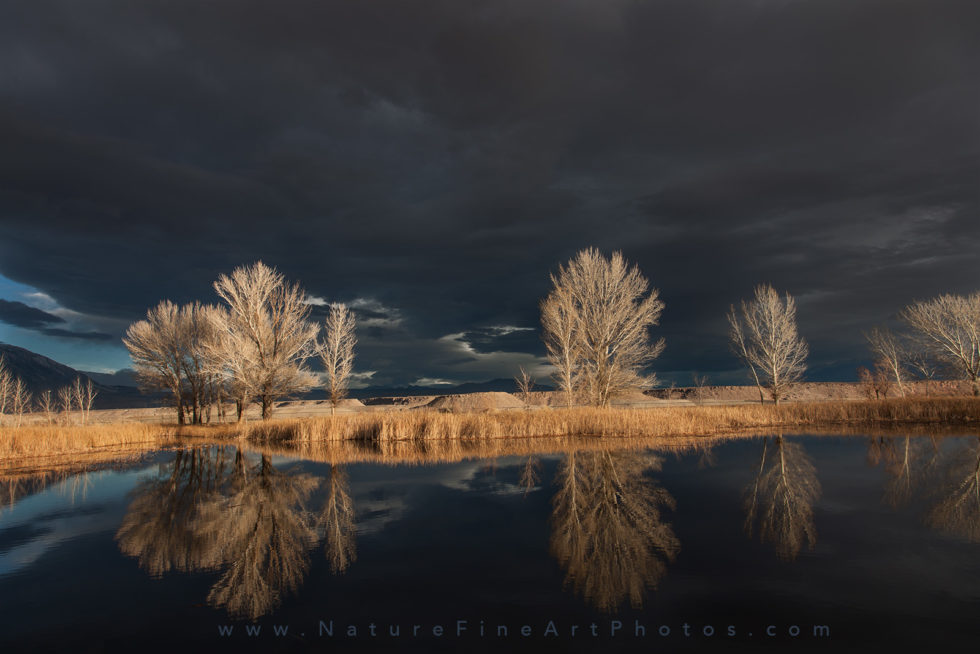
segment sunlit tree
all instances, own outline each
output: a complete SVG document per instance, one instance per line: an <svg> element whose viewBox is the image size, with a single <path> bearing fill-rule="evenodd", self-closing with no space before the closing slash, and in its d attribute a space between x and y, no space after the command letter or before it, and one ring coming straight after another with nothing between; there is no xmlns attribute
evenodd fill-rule
<svg viewBox="0 0 980 654"><path fill-rule="evenodd" d="M875 360L875 366L888 374L890 378L896 385L903 398L906 394L904 383L906 379L906 370L909 358L906 346L898 336L886 328L876 327L864 334Z"/></svg>
<svg viewBox="0 0 980 654"><path fill-rule="evenodd" d="M916 302L907 306L899 316L913 331L918 349L927 353L945 365L950 374L961 379L971 380L974 395L980 395L980 291L967 296L945 294L931 300Z"/></svg>
<svg viewBox="0 0 980 654"><path fill-rule="evenodd" d="M804 340L798 335L794 300L788 293L782 300L771 285L761 285L756 287L753 300L749 302L742 301L740 313L732 306L728 315L732 350L748 367L760 391L760 403L765 400L761 389L766 388L777 405L785 396L792 385L801 381L806 368L808 349Z"/></svg>
<svg viewBox="0 0 980 654"><path fill-rule="evenodd" d="M578 253L552 277L553 289L542 305L543 334L550 358L557 371L556 381L565 392L572 386L593 406L608 406L613 398L629 390L654 384L654 376L644 374L644 369L663 351L663 338L653 343L648 330L658 324L664 304L659 298L659 290L651 288L636 266L630 266L618 251L608 258L592 247Z"/></svg>
<svg viewBox="0 0 980 654"><path fill-rule="evenodd" d="M565 395L566 406L572 406L578 384L582 354L577 338L577 312L572 293L566 288L555 284L555 287L541 303L541 318L543 330L543 337L547 352L548 358L554 369L551 376L558 390Z"/></svg>
<svg viewBox="0 0 980 654"><path fill-rule="evenodd" d="M183 424L185 419L184 396L182 390L183 358L187 349L187 341L180 308L169 300L165 300L148 310L146 319L135 322L128 328L123 341L129 352L138 378L141 390L148 391L164 390L169 392L176 408L178 424Z"/></svg>
<svg viewBox="0 0 980 654"><path fill-rule="evenodd" d="M315 354L318 327L308 321L310 309L305 294L298 284L288 284L282 274L259 261L250 266L237 268L229 275L221 275L214 285L216 292L227 304L227 316L222 337L227 349L240 358L242 367L249 370L254 398L260 403L263 420L270 417L275 400L306 391L316 385L316 380L306 367L307 360Z"/></svg>
<svg viewBox="0 0 980 654"><path fill-rule="evenodd" d="M344 304L336 303L331 305L324 324L323 339L319 346L319 354L325 369L325 378L328 396L331 402L332 414L341 400L346 397L351 374L353 370L354 348L356 344L355 321L354 313Z"/></svg>
<svg viewBox="0 0 980 654"><path fill-rule="evenodd" d="M6 411L8 406L14 378L7 368L5 361L4 356L0 354L0 420L2 420L2 416Z"/></svg>

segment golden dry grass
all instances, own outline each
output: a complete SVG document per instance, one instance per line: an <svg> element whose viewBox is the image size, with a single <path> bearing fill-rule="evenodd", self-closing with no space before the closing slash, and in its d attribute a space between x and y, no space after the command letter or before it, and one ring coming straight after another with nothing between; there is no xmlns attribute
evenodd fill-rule
<svg viewBox="0 0 980 654"><path fill-rule="evenodd" d="M971 398L937 398L852 402L789 403L780 406L752 405L596 409L592 408L550 409L472 413L446 413L428 410L362 413L260 422L184 427L130 423L77 426L35 425L0 429L0 473L45 463L44 459L105 460L122 452L137 453L189 442L221 442L232 438L263 447L274 444L315 453L317 443L368 442L381 455L385 449L397 450L399 441L429 443L428 451L441 451L449 459L473 448L472 442L517 439L535 439L526 451L542 445L541 438L600 437L622 439L697 437L765 430L872 428L891 425L980 426L980 400Z"/></svg>
<svg viewBox="0 0 980 654"><path fill-rule="evenodd" d="M367 413L254 423L248 427L248 439L255 443L360 440L379 442L407 440L483 440L488 439L587 436L638 438L674 436L704 436L770 428L789 429L802 427L893 424L946 424L965 425L980 423L980 399L913 399L854 402L795 403L778 406L766 405L642 408L579 408L456 414L422 410L413 412Z"/></svg>

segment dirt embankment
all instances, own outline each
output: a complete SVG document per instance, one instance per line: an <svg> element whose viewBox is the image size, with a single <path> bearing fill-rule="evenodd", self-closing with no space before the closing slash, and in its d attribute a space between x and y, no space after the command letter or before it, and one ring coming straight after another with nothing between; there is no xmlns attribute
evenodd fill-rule
<svg viewBox="0 0 980 654"><path fill-rule="evenodd" d="M519 409L524 407L523 403L512 394L503 392L479 392L477 393L446 395L437 397L424 406L428 408L457 413L486 411L506 409Z"/></svg>
<svg viewBox="0 0 980 654"><path fill-rule="evenodd" d="M806 382L793 386L785 400L810 402L815 401L853 400L863 400L870 399L865 385L858 383L834 382ZM972 395L972 387L969 381L915 381L903 383L904 397L948 397ZM705 386L700 391L700 399L707 401L736 402L757 402L759 398L759 389L754 386ZM660 399L668 399L697 401L699 397L699 389L692 387L681 387L672 389L654 389L646 391L646 395ZM894 384L885 397L893 399L903 397L903 392ZM766 400L770 399L768 393L764 393Z"/></svg>
<svg viewBox="0 0 980 654"><path fill-rule="evenodd" d="M524 409L523 399L517 394L501 392L476 393L434 396L377 397L363 400L349 399L342 401L336 410L337 414L401 411L428 409L457 413ZM651 389L645 392L636 391L612 400L613 407L634 408L693 405L722 405L759 403L759 390L753 386L707 386L700 389L689 387ZM864 386L858 383L810 382L796 385L785 398L791 402L856 401L869 399ZM150 408L93 410L87 421L93 423L143 422L168 424L175 422L175 410L169 407ZM905 396L911 398L972 396L972 385L966 381L934 381L929 383L919 381L904 383ZM274 418L297 418L333 414L329 400L297 400L276 403ZM563 408L568 403L565 394L557 391L535 391L530 394L529 403L531 408ZM48 421L41 413L24 416L24 424L42 424ZM246 413L248 421L261 420L259 406L252 404ZM903 397L897 386L893 386L885 398L892 399ZM235 421L233 405L227 405L225 422ZM74 412L72 424L83 424L83 418L79 412Z"/></svg>

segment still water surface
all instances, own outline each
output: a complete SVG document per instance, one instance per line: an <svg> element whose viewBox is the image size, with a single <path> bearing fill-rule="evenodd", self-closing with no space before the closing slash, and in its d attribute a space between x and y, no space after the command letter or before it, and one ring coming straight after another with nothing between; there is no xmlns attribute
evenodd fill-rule
<svg viewBox="0 0 980 654"><path fill-rule="evenodd" d="M686 451L585 449L434 464L324 463L226 446L157 453L127 467L77 475L63 480L11 486L0 519L0 651L155 651L243 651L675 651L684 650L861 651L875 645L933 648L980 645L980 439L976 436L820 436L746 437Z"/></svg>

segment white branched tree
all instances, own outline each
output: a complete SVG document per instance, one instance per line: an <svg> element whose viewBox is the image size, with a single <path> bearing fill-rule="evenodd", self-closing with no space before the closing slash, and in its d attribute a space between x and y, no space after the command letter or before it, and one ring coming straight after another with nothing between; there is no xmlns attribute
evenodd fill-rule
<svg viewBox="0 0 980 654"><path fill-rule="evenodd" d="M899 338L887 328L876 327L864 335L874 356L876 366L886 371L889 376L894 381L902 396L906 395L904 384L906 376L905 370L909 360L907 349Z"/></svg>
<svg viewBox="0 0 980 654"><path fill-rule="evenodd" d="M256 394L260 381L260 368L253 363L254 349L248 344L246 335L230 328L228 311L224 307L207 305L201 309L205 319L209 321L212 338L202 344L202 356L204 369L211 375L215 388L215 399L219 407L219 415L222 411L221 402L226 395L235 402L238 422L244 420L246 408Z"/></svg>
<svg viewBox="0 0 980 654"><path fill-rule="evenodd" d="M72 419L71 415L73 408L73 403L74 397L71 386L63 386L58 391L58 405L61 409L63 422L67 425L72 423Z"/></svg>
<svg viewBox="0 0 980 654"><path fill-rule="evenodd" d="M24 414L30 412L32 401L32 394L25 383L19 377L14 377L13 383L11 387L10 398L11 413L15 416L15 425L19 427L22 423Z"/></svg>
<svg viewBox="0 0 980 654"><path fill-rule="evenodd" d="M7 368L3 356L0 354L0 417L6 412L9 404L14 378Z"/></svg>
<svg viewBox="0 0 980 654"><path fill-rule="evenodd" d="M354 348L357 342L355 330L356 324L354 313L343 303L335 303L330 306L329 312L325 320L323 340L319 347L319 355L324 365L327 391L331 404L331 412L333 413L341 400L346 397L354 359Z"/></svg>
<svg viewBox="0 0 980 654"><path fill-rule="evenodd" d="M148 310L146 319L135 322L128 329L123 341L129 351L142 391L164 390L171 394L177 410L178 424L184 424L185 410L184 395L182 391L183 360L188 347L187 335L181 310L172 302L166 300Z"/></svg>
<svg viewBox="0 0 980 654"><path fill-rule="evenodd" d="M608 406L612 398L629 390L653 384L655 378L642 374L647 365L660 354L664 346L663 339L652 343L648 329L658 324L664 306L657 289L650 289L648 280L617 251L608 260L597 249L589 248L578 253L552 277L553 289L542 305L543 335L551 361L556 366L558 386L568 394L571 387L592 406Z"/></svg>
<svg viewBox="0 0 980 654"><path fill-rule="evenodd" d="M728 315L732 350L748 367L760 391L760 402L764 401L763 388L768 389L775 404L785 397L790 387L802 380L805 371L808 349L804 340L798 335L794 299L787 293L782 300L772 286L767 284L756 286L754 300L750 302L742 301L740 314L733 305Z"/></svg>
<svg viewBox="0 0 980 654"><path fill-rule="evenodd" d="M900 317L915 333L918 348L943 364L952 375L972 381L974 395L980 395L980 291L967 296L945 294L931 300L912 303L901 312Z"/></svg>
<svg viewBox="0 0 980 654"><path fill-rule="evenodd" d="M515 379L518 394L524 406L525 410L529 409L531 404L532 391L535 384L535 380L525 368L521 366L518 374Z"/></svg>
<svg viewBox="0 0 980 654"><path fill-rule="evenodd" d="M194 302L180 307L179 316L184 348L180 358L181 371L183 382L184 401L192 415L192 422L201 425L210 414L212 405L220 400L222 395L219 374L214 365L211 357L223 335L220 322L213 319L214 313L221 313L218 307Z"/></svg>
<svg viewBox="0 0 980 654"><path fill-rule="evenodd" d="M316 379L306 367L306 362L315 352L318 327L308 321L309 309L305 294L298 284L288 284L280 272L260 262L250 266L237 268L229 275L221 275L214 285L216 292L227 304L228 315L223 336L228 351L233 351L248 371L252 397L261 404L263 420L270 417L275 401L283 397L305 391L316 385Z"/></svg>
<svg viewBox="0 0 980 654"><path fill-rule="evenodd" d="M44 415L45 421L49 424L53 424L55 420L56 406L52 391L50 390L45 390L38 396L37 403L37 410Z"/></svg>
<svg viewBox="0 0 980 654"><path fill-rule="evenodd" d="M560 392L564 393L566 400L566 406L570 407L574 402L581 355L576 339L577 335L576 322L577 318L572 294L566 289L556 285L555 289L541 302L541 318L543 329L543 336L549 360L555 369L552 378Z"/></svg>

